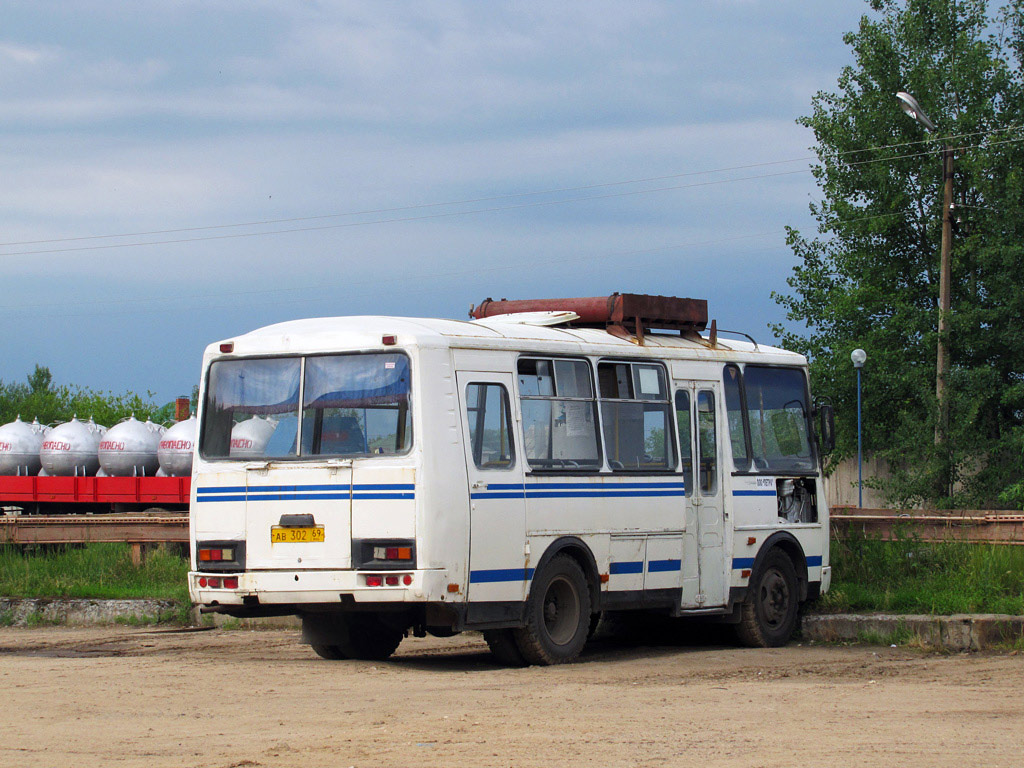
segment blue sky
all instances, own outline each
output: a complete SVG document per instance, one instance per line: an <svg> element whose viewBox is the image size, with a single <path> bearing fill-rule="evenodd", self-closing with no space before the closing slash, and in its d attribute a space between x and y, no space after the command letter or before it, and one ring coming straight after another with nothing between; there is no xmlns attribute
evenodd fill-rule
<svg viewBox="0 0 1024 768"><path fill-rule="evenodd" d="M206 343L295 317L358 314L463 317L481 299L643 292L706 298L720 325L770 339L767 323L784 319L769 293L784 289L795 259L783 240L786 224L811 229L807 206L819 193L807 168L813 136L795 123L818 90L834 90L840 69L852 59L841 38L868 9L862 1L563 2L65 2L5 2L0 21L0 324L0 380L23 380L36 362L50 366L57 381L113 390L152 391L158 403L191 391Z"/></svg>

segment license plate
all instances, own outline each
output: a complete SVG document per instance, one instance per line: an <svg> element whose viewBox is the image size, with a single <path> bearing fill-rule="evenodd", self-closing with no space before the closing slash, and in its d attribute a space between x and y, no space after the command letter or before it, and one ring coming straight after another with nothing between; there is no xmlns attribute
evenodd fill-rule
<svg viewBox="0 0 1024 768"><path fill-rule="evenodd" d="M271 543L294 543L323 542L325 538L324 526L309 527L289 527L273 526L271 530Z"/></svg>

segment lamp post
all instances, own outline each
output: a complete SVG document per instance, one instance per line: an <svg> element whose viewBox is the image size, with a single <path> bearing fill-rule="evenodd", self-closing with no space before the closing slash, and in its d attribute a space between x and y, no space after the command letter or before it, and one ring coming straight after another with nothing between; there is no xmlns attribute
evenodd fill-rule
<svg viewBox="0 0 1024 768"><path fill-rule="evenodd" d="M861 372L867 357L866 353L863 349L857 348L851 354L851 360L857 372L857 429L858 451L858 508L863 508L863 500L862 495L863 490L862 473L862 430L861 407Z"/></svg>
<svg viewBox="0 0 1024 768"><path fill-rule="evenodd" d="M943 179L944 183L942 229L940 255L940 274L936 394L938 409L938 421L935 434L936 446L945 443L948 423L948 401L946 395L946 382L949 370L948 337L949 328L951 268L952 206L953 198L954 148L946 143L942 152ZM914 97L907 92L898 92L896 96L904 112L932 134L936 131L936 127L924 112Z"/></svg>

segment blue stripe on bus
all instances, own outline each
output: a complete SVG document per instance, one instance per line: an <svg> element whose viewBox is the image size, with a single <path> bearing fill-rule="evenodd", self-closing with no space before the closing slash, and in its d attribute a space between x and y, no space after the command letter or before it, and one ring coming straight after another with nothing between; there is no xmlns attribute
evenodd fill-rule
<svg viewBox="0 0 1024 768"><path fill-rule="evenodd" d="M583 482L563 483L547 483L543 482L529 483L488 483L488 489L505 491L514 490L592 490L596 491L610 488L626 490L631 489L635 490L656 489L685 490L685 482L678 482L622 483L618 482L604 483L587 483Z"/></svg>
<svg viewBox="0 0 1024 768"><path fill-rule="evenodd" d="M609 568L609 573L613 575L620 574L639 574L643 572L643 561L630 561L628 562L611 562Z"/></svg>
<svg viewBox="0 0 1024 768"><path fill-rule="evenodd" d="M675 489L683 489L686 485L681 481L675 482L621 482L599 483L576 482L568 483L552 483L540 482L525 484L528 490L532 488L553 489L568 489L572 490L585 489L617 488L624 489L654 489L658 488Z"/></svg>
<svg viewBox="0 0 1024 768"><path fill-rule="evenodd" d="M332 484L306 484L286 485L220 486L200 487L196 489L198 494L207 494L250 491L248 492L275 491L301 491L334 490L352 488L356 490L374 490L411 491L415 489L415 485L411 483L397 484L363 484L336 483Z"/></svg>
<svg viewBox="0 0 1024 768"><path fill-rule="evenodd" d="M648 572L656 572L677 571L681 570L681 566L682 564L680 559L666 559L662 560L652 560L648 562Z"/></svg>
<svg viewBox="0 0 1024 768"><path fill-rule="evenodd" d="M644 497L681 497L686 495L684 482L661 482L595 483L564 482L560 483L489 483L486 489L470 493L471 499L477 500L488 499L511 499L526 498L533 499L556 498L613 498Z"/></svg>
<svg viewBox="0 0 1024 768"><path fill-rule="evenodd" d="M755 558L752 557L748 558L733 558L732 565L733 569L739 569L750 568L754 565ZM823 558L821 556L806 556L806 563L807 567L821 567Z"/></svg>
<svg viewBox="0 0 1024 768"><path fill-rule="evenodd" d="M652 490L648 491L636 490L619 490L612 488L602 488L591 492L569 491L549 491L545 490L527 491L526 498L603 498L626 497L662 497L685 496L685 491Z"/></svg>
<svg viewBox="0 0 1024 768"><path fill-rule="evenodd" d="M531 568L514 568L512 569L502 569L474 570L470 572L470 583L520 582L532 579L535 569Z"/></svg>
<svg viewBox="0 0 1024 768"><path fill-rule="evenodd" d="M732 495L735 497L740 496L769 496L773 497L777 496L777 492L774 490L734 490Z"/></svg>
<svg viewBox="0 0 1024 768"><path fill-rule="evenodd" d="M197 488L197 502L278 501L344 500L351 498L361 500L415 500L415 484L358 484L351 486L344 484L323 485L254 486L249 488L241 487L211 487Z"/></svg>

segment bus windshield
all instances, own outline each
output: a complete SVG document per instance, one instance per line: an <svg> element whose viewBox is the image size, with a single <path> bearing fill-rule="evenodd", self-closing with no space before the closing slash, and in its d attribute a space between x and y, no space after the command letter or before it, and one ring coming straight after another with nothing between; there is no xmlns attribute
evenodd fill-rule
<svg viewBox="0 0 1024 768"><path fill-rule="evenodd" d="M354 456L391 455L408 452L411 442L409 359L401 353L374 353L278 358L215 360L209 371L200 445L201 454L208 459L280 459L319 456Z"/></svg>

